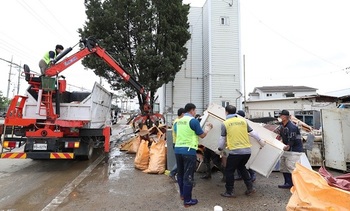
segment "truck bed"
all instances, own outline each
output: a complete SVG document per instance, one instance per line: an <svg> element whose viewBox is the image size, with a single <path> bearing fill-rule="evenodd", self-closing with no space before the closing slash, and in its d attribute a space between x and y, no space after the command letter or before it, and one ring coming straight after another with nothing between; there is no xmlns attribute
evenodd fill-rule
<svg viewBox="0 0 350 211"><path fill-rule="evenodd" d="M76 120L83 121L88 121L91 123L86 127L91 128L100 128L106 124L106 122L110 120L110 111L112 96L112 94L96 82L91 93L85 92L65 92L61 94L60 99L60 115L59 120L65 120L72 121ZM46 111L42 108L38 114L38 104L37 95L32 94L27 91L28 98L26 103L24 107L24 112L23 119L46 119ZM54 105L55 108L55 102Z"/></svg>

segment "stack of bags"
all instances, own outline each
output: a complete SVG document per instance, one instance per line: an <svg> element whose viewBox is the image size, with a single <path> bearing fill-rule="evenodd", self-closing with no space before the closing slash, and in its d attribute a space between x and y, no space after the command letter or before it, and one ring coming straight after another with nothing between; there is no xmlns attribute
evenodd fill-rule
<svg viewBox="0 0 350 211"><path fill-rule="evenodd" d="M156 127L156 126L149 129L147 127L143 127L136 136L121 145L120 150L130 154L136 154L134 162L135 168L140 170L146 173L155 174L164 174L166 167L166 144L165 135L166 127Z"/></svg>

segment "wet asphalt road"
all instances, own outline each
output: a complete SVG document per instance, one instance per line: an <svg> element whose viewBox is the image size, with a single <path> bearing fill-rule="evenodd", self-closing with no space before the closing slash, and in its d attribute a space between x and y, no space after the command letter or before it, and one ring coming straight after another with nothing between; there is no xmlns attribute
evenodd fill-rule
<svg viewBox="0 0 350 211"><path fill-rule="evenodd" d="M0 160L0 210L85 210L104 210L108 211L121 210L146 210L152 211L175 210L213 210L215 205L220 205L225 210L284 210L291 194L288 190L278 189L277 185L283 182L282 174L278 172L273 172L268 179L258 175L255 184L257 191L255 195L248 197L244 195L245 188L243 181L236 181L235 186L237 198L223 198L219 194L224 191L224 185L221 181L221 173L214 172L211 180L200 180L201 173L195 173L196 186L193 191L193 197L198 199L199 203L192 207L184 208L179 196L177 185L167 176L163 175L146 174L134 168L134 154L128 154L119 151L118 147L120 143L121 131L126 127L121 125L113 129L112 150L108 155L97 150L93 159L89 161L61 160L34 161L30 160L16 160L12 159Z"/></svg>

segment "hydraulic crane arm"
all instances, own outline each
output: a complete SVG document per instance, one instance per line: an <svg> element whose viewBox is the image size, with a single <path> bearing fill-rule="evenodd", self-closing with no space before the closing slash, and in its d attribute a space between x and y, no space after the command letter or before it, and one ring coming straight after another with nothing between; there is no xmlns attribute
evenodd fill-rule
<svg viewBox="0 0 350 211"><path fill-rule="evenodd" d="M123 78L123 80L132 86L141 94L147 99L147 94L146 94L143 86L138 82L119 65L112 56L109 55L103 48L99 47L95 40L88 38L89 39L84 39L80 41L85 47L79 51L68 57L64 59L60 62L51 66L51 67L47 69L45 74L50 77L57 75L72 65L86 56L91 54L95 54L105 61L109 65ZM70 52L73 49L70 47L61 53L56 59L56 62L62 58Z"/></svg>

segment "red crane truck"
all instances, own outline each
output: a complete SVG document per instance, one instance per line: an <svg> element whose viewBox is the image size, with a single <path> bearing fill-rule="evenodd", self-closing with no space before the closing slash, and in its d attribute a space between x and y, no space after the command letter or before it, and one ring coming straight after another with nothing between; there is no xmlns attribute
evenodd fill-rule
<svg viewBox="0 0 350 211"><path fill-rule="evenodd" d="M147 95L144 90L144 87L140 84L129 74L102 48L97 43L92 37L78 41L83 45L82 49L59 62L58 61L68 54L72 49L71 47L63 51L46 71L45 75L38 77L31 73L28 66L24 65L25 78L30 85L26 92L26 95L18 95L13 98L11 102L5 118L1 143L1 158L60 159L90 159L92 155L94 148L103 148L105 152L109 152L110 136L111 132L110 123L110 113L112 94L96 83L91 93L77 92L66 92L66 79L59 74L70 66L88 55L92 54L96 55L102 59L114 69L125 81L136 89L139 93L143 94L146 99ZM161 114L154 114L150 111L146 109L146 113L139 117L145 121L148 119L163 118ZM146 100L143 106L143 107L149 110L150 106Z"/></svg>

